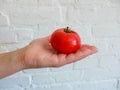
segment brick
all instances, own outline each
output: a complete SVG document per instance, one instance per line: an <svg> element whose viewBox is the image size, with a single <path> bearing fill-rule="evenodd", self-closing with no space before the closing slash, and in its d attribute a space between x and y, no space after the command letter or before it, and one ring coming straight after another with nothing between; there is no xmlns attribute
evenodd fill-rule
<svg viewBox="0 0 120 90"><path fill-rule="evenodd" d="M105 68L106 68L113 73L112 76L119 77L120 73L120 71L117 69L120 68L120 60L119 62L120 57L118 56L113 56L107 55L109 56L105 55L105 56L101 56L99 57L100 61L100 67ZM112 67L111 68L111 66L112 66Z"/></svg>
<svg viewBox="0 0 120 90"><path fill-rule="evenodd" d="M118 16L118 18L117 23L120 24L120 16Z"/></svg>
<svg viewBox="0 0 120 90"><path fill-rule="evenodd" d="M16 86L27 87L28 87L30 83L29 78L30 77L24 76L21 76L17 77L8 77L0 80L0 88L16 88Z"/></svg>
<svg viewBox="0 0 120 90"><path fill-rule="evenodd" d="M84 45L84 43L94 45L98 48L98 52L94 55L88 57L78 62L61 67L57 68L49 68L24 70L15 74L10 77L5 78L0 80L0 90L120 90L120 69L119 71L120 65L120 49L119 51L120 43L120 29L120 1L118 0L0 0L0 53L14 50L25 46L31 42L35 38L40 38L51 34L55 29L68 26L77 32L80 36Z"/></svg>
<svg viewBox="0 0 120 90"><path fill-rule="evenodd" d="M76 2L84 5L88 4L86 5L91 4L95 2L95 0L85 0L87 1L81 0L75 0ZM99 2L101 1L96 1Z"/></svg>
<svg viewBox="0 0 120 90"><path fill-rule="evenodd" d="M16 42L16 38L15 33L11 30L8 29L10 28L0 28L0 43L15 43Z"/></svg>
<svg viewBox="0 0 120 90"><path fill-rule="evenodd" d="M91 29L91 25L86 24L88 25L86 25L82 23L80 24L79 24L71 26L69 27L71 28L77 32L81 38L82 43L87 43L89 41L90 43L93 39ZM89 39L88 40L88 38L89 38Z"/></svg>
<svg viewBox="0 0 120 90"><path fill-rule="evenodd" d="M109 50L110 50L112 55L117 55L115 56L119 57L120 53L119 49L120 43L117 42L120 42L120 39L116 37L112 37L114 38L110 38L110 40L107 40L107 44L108 42L110 47Z"/></svg>
<svg viewBox="0 0 120 90"><path fill-rule="evenodd" d="M68 22L80 23L87 24L85 25L93 24L96 19L95 16L96 18L95 14L96 16L95 11L93 8L83 8L85 7L77 8L77 9L74 7L69 7L68 6L67 11L66 17L67 16L66 18Z"/></svg>
<svg viewBox="0 0 120 90"><path fill-rule="evenodd" d="M5 10L9 10L11 9L14 8L14 7L17 8L17 7L21 7L22 9L23 7L37 7L37 0L26 0L24 1L24 0L1 0L1 7L3 9L4 8ZM8 7L5 6L8 6ZM9 7L9 8L8 7Z"/></svg>
<svg viewBox="0 0 120 90"><path fill-rule="evenodd" d="M97 7L99 6L98 2L99 3L97 0L98 3L93 5L94 4L87 4L86 7L84 3L81 7L81 4L79 6L78 2L77 5L74 7L70 6L72 7L68 7L67 16L69 17L67 17L69 21L71 21L75 23L76 21L80 23L91 24L93 24L104 25L102 24L106 25L106 24L111 22L112 23L117 21L118 20L119 12L118 13L119 9L117 8L108 7L105 5L107 4L103 5L107 7ZM91 1L91 3L94 3L94 1ZM83 2L79 2L81 3ZM100 5L102 5L101 3Z"/></svg>
<svg viewBox="0 0 120 90"><path fill-rule="evenodd" d="M59 8L47 6L41 6L37 3L39 3L39 0L25 0L27 1L21 0L20 1L19 0L15 1L6 1L6 2L4 1L2 2L3 4L1 8L5 10L2 12L7 12L7 15L9 15L9 18L12 25L35 25L40 23L44 23L48 24L52 22L53 23L58 22L60 21ZM43 1L42 3L44 3ZM41 7L38 7L39 6Z"/></svg>
<svg viewBox="0 0 120 90"><path fill-rule="evenodd" d="M120 29L119 31L120 27L120 25L118 24L111 23L107 25L100 25L102 26L98 25L93 26L93 31L92 31L94 36L97 38L101 38L106 37L104 38L109 37L119 37L120 33ZM114 30L114 34L113 32Z"/></svg>
<svg viewBox="0 0 120 90"><path fill-rule="evenodd" d="M109 38L96 38L95 41L96 42L92 45L95 45L98 49L98 51L97 55L113 55L113 53L108 53L111 47L111 44L109 44ZM94 38L95 38L95 37L94 36ZM106 42L107 42L107 43L106 44Z"/></svg>
<svg viewBox="0 0 120 90"><path fill-rule="evenodd" d="M93 68L99 67L99 59L97 57L99 56L95 55L91 55L93 56L90 56L84 59L79 61L79 62L74 63L74 67L75 71L77 69L85 69L90 68L88 69Z"/></svg>
<svg viewBox="0 0 120 90"><path fill-rule="evenodd" d="M55 80L47 73L40 73L42 74L37 74L32 77L32 83L36 85L48 85L52 83L55 83Z"/></svg>
<svg viewBox="0 0 120 90"><path fill-rule="evenodd" d="M64 6L72 5L75 4L75 0L59 0L59 3Z"/></svg>
<svg viewBox="0 0 120 90"><path fill-rule="evenodd" d="M21 42L17 43L19 42L15 43L8 43L10 44L6 43L8 44L5 43L0 45L0 51L1 53L4 52L12 51L22 48L26 46L31 42L29 41L24 41L26 42Z"/></svg>
<svg viewBox="0 0 120 90"><path fill-rule="evenodd" d="M19 87L15 87L13 88L9 88L9 90L24 90L24 89ZM8 88L0 88L0 90L8 90Z"/></svg>
<svg viewBox="0 0 120 90"><path fill-rule="evenodd" d="M81 0L75 0L75 2L74 7L78 9L83 8L84 8L88 9L89 7L89 9L94 11L98 8L104 7L108 5L107 4L106 0L99 0L101 1L95 0L85 0L87 1Z"/></svg>
<svg viewBox="0 0 120 90"><path fill-rule="evenodd" d="M16 7L37 7L38 0L15 0L12 2L15 6L16 4Z"/></svg>
<svg viewBox="0 0 120 90"><path fill-rule="evenodd" d="M103 80L114 79L114 78L119 76L120 74L120 73L117 68L114 72L114 70L110 70L109 68L93 68L91 69L84 69L83 71L83 75L82 80L89 81L94 81ZM116 73L116 71L117 71L117 72Z"/></svg>
<svg viewBox="0 0 120 90"><path fill-rule="evenodd" d="M34 36L34 30L30 29L22 28L18 28L14 29L14 31L17 37L17 41L19 42L20 41L32 40Z"/></svg>
<svg viewBox="0 0 120 90"><path fill-rule="evenodd" d="M47 36L51 34L52 34L52 32L57 28L53 28L56 26L53 24L48 24L47 26L44 24L39 24L38 27L37 31L36 29L34 33L35 38L39 38Z"/></svg>
<svg viewBox="0 0 120 90"><path fill-rule="evenodd" d="M34 69L24 70L23 73L28 74L30 75L31 73L31 75L44 73L49 71L49 68L42 68L40 69Z"/></svg>
<svg viewBox="0 0 120 90"><path fill-rule="evenodd" d="M37 1L38 7L45 6L54 6L53 3L54 0L48 1L50 0L44 0L44 3L43 0L37 0L38 2Z"/></svg>
<svg viewBox="0 0 120 90"><path fill-rule="evenodd" d="M0 13L0 25L8 25L9 21L8 22L8 17L1 12Z"/></svg>
<svg viewBox="0 0 120 90"><path fill-rule="evenodd" d="M50 68L50 71L56 72L59 71L69 71L73 70L73 64L69 64L61 67L55 68Z"/></svg>
<svg viewBox="0 0 120 90"><path fill-rule="evenodd" d="M111 80L106 80L94 81L88 82L88 81L77 83L72 84L74 83L70 84L73 86L73 90L118 90L116 89L117 81L118 80L113 80L115 79Z"/></svg>
<svg viewBox="0 0 120 90"><path fill-rule="evenodd" d="M117 18L119 15L119 11L118 13L119 9L118 8L108 7L104 7L102 8L96 8L95 13L95 19L93 24L100 25L108 26L112 27L112 26L116 25L116 21L119 19Z"/></svg>
<svg viewBox="0 0 120 90"><path fill-rule="evenodd" d="M98 53L96 54L101 55L105 55L110 56L115 55L119 56L119 49L118 51L120 44L120 43L117 42L120 42L120 40L116 37L110 37L108 38L96 38L95 41L94 45L98 48ZM106 44L106 42L107 42L107 43ZM110 53L109 54L109 52L110 52Z"/></svg>
<svg viewBox="0 0 120 90"><path fill-rule="evenodd" d="M72 90L71 86L67 85L62 85L57 84L53 85L44 87L40 87L38 86L34 88L30 88L26 90Z"/></svg>
<svg viewBox="0 0 120 90"><path fill-rule="evenodd" d="M72 82L81 81L82 79L83 71L82 70L78 71L76 70L72 70L74 71L62 71L56 72L52 73L54 72L50 73L51 78L52 76L55 81L55 83L68 83Z"/></svg>
<svg viewBox="0 0 120 90"><path fill-rule="evenodd" d="M37 8L31 8L32 11L30 13L29 9L30 11L30 8L16 8L10 11L9 12L10 15L9 16L12 24L17 25L21 24L24 25L24 24L27 25L35 25L41 23L46 23L46 24L58 22L60 21L60 17L59 19L60 15L59 10L58 8L50 7L41 7Z"/></svg>
<svg viewBox="0 0 120 90"><path fill-rule="evenodd" d="M117 83L117 90L120 90L120 78Z"/></svg>
<svg viewBox="0 0 120 90"><path fill-rule="evenodd" d="M113 1L115 0L108 0L109 6L111 7L115 7L119 8L119 5L120 1L119 0Z"/></svg>
<svg viewBox="0 0 120 90"><path fill-rule="evenodd" d="M34 75L32 81L33 84L42 86L47 85L58 83L59 84L63 83L70 82L80 81L82 78L82 74L83 76L82 71L78 72L79 71L65 71L67 72L63 71L58 71L60 72L49 72L49 74L43 73ZM64 72L64 76L63 74Z"/></svg>

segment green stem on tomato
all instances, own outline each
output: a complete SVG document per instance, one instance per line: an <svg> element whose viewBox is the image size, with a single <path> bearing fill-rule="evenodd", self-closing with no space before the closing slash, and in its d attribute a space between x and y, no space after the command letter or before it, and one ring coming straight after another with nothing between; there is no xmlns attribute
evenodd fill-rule
<svg viewBox="0 0 120 90"><path fill-rule="evenodd" d="M71 29L68 27L67 26L64 30L64 32L69 33L71 32Z"/></svg>

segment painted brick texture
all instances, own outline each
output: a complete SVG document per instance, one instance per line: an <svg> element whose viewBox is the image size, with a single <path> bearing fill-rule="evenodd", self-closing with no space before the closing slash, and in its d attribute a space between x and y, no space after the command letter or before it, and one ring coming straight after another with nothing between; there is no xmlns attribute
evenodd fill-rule
<svg viewBox="0 0 120 90"><path fill-rule="evenodd" d="M0 53L11 51L19 48L23 47L29 43L34 39L42 37L50 34L57 28L69 26L76 31L80 35L82 39L82 43L86 43L94 45L99 49L98 53L78 62L67 65L62 67L56 68L31 69L22 71L8 77L0 80L0 90L120 90L120 33L120 0L0 0Z"/></svg>

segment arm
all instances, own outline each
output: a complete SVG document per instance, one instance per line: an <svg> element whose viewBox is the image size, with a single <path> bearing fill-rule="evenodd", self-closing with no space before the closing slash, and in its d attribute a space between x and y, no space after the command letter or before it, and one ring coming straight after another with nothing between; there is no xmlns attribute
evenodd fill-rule
<svg viewBox="0 0 120 90"><path fill-rule="evenodd" d="M58 67L71 63L75 62L84 58L88 56L97 52L97 48L93 46L87 45L82 45L81 49L79 50L75 53L70 54L68 55L59 53L54 50L49 43L49 37L45 37L43 38L37 39L33 41L28 45L25 47L15 51L6 53L0 54L0 78L2 78L10 75L22 70L31 68L35 68L52 67Z"/></svg>
<svg viewBox="0 0 120 90"><path fill-rule="evenodd" d="M23 60L24 54L24 48L21 49L16 51L6 53L0 54L0 78L2 78L12 74L19 71L24 69L24 67L22 63L21 64L21 60Z"/></svg>

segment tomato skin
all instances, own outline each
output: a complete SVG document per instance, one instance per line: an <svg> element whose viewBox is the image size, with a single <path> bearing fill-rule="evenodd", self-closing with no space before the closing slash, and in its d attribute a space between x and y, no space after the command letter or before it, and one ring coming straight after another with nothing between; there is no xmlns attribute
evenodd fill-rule
<svg viewBox="0 0 120 90"><path fill-rule="evenodd" d="M60 53L68 54L73 53L75 53L79 48L80 50L81 45L81 41L79 36L75 31L71 30L70 32L65 32L65 30L64 32L65 28L61 28L56 30L55 30L51 36L50 42L52 47Z"/></svg>

